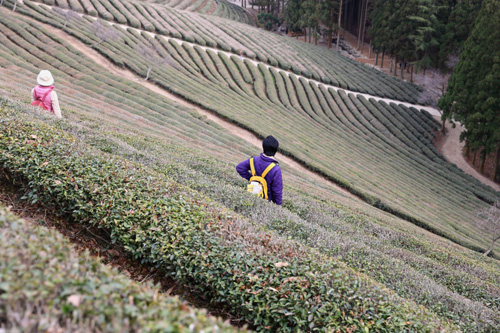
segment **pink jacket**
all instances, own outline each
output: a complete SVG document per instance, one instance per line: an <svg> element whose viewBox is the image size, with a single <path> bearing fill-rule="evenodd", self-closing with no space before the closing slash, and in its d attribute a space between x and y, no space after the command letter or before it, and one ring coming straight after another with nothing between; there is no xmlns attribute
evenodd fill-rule
<svg viewBox="0 0 500 333"><path fill-rule="evenodd" d="M49 111L53 113L59 118L61 118L61 111L59 105L58 98L56 92L53 90L41 101L44 105ZM32 91L32 101L39 99L42 99L49 89L53 89L55 87L51 86L45 86L37 85Z"/></svg>

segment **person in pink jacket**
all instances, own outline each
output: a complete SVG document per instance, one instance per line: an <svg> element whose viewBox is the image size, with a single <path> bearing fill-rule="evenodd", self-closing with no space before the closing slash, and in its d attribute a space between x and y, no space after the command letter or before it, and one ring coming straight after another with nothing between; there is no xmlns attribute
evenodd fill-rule
<svg viewBox="0 0 500 333"><path fill-rule="evenodd" d="M52 75L50 71L46 70L41 70L37 78L38 85L32 89L32 105L37 105L33 102L41 102L41 107L55 114L57 118L62 118L62 116L60 108L57 94L54 90L54 85L53 87L54 80Z"/></svg>

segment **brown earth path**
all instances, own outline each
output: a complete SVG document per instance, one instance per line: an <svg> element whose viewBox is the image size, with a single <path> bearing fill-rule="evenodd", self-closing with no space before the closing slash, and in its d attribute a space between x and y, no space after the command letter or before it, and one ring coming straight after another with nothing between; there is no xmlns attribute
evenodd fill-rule
<svg viewBox="0 0 500 333"><path fill-rule="evenodd" d="M446 134L441 143L436 145L439 152L445 156L448 161L455 164L465 172L471 175L486 185L491 186L495 191L500 191L500 185L494 182L481 174L476 170L465 160L463 152L464 143L459 140L461 132L465 130L461 124L457 123L454 129L448 121L446 124Z"/></svg>
<svg viewBox="0 0 500 333"><path fill-rule="evenodd" d="M465 143L460 141L460 135L465 129L460 123L456 123L455 129L448 121L446 124L446 134L436 146L439 152L450 162L455 164L465 172L482 182L482 183L491 187L496 191L500 191L500 186L499 184L484 176L474 169L464 157L463 150ZM389 75L390 75L390 57L385 57L384 60L383 68L380 67L381 63L381 58L379 58L377 67L375 64L375 54L369 52L370 44L365 42L361 52L360 50L361 57L355 58L355 60L373 66ZM345 41L355 48L357 45L357 37L348 32L344 32ZM439 112L438 114L430 112L435 116L436 120L441 121ZM408 78L408 74L405 72L405 78Z"/></svg>

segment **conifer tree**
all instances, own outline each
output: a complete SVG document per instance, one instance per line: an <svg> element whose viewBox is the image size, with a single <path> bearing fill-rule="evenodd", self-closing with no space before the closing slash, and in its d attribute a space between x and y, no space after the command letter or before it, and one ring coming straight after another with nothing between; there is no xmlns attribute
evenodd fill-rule
<svg viewBox="0 0 500 333"><path fill-rule="evenodd" d="M461 135L461 139L466 141L468 146L474 149L484 148L482 158L481 170L483 169L486 155L492 152L496 152L497 170L500 153L500 19L500 0L484 0L472 31L465 43L458 62L450 78L446 94L439 102L439 107L444 110L444 116L462 123L466 129ZM493 178L497 175L494 171Z"/></svg>
<svg viewBox="0 0 500 333"><path fill-rule="evenodd" d="M451 8L453 8L448 18L444 33L441 38L440 47L440 52L439 57L440 61L439 66L443 69L450 70L445 65L445 63L450 56L458 55L465 41L468 37L474 25L475 18L481 7L482 0L458 0L456 4Z"/></svg>
<svg viewBox="0 0 500 333"><path fill-rule="evenodd" d="M303 28L302 15L303 15L302 8L302 0L289 0L286 5L285 9L283 13L283 17L288 24L289 29L294 32L298 31Z"/></svg>

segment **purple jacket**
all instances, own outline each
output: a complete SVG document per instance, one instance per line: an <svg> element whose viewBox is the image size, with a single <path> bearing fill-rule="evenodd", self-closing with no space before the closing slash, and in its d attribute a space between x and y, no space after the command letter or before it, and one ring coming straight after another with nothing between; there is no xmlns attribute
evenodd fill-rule
<svg viewBox="0 0 500 333"><path fill-rule="evenodd" d="M268 165L274 162L276 165L265 177L268 187L268 195L269 201L271 201L278 205L282 205L282 193L283 187L281 170L276 160L261 153L261 155L254 158L254 164L256 171L257 175L261 175ZM250 158L236 165L237 172L245 179L249 180L252 175L250 169Z"/></svg>

